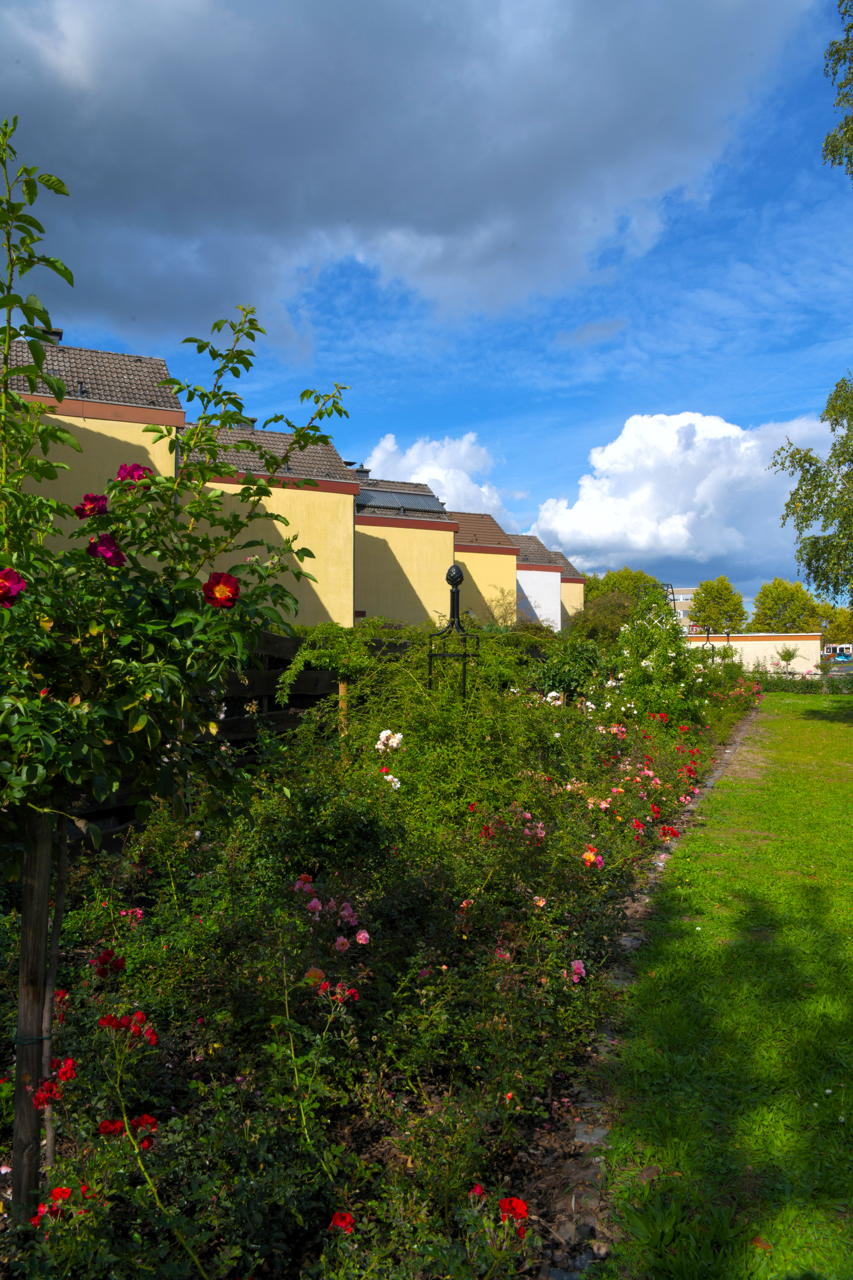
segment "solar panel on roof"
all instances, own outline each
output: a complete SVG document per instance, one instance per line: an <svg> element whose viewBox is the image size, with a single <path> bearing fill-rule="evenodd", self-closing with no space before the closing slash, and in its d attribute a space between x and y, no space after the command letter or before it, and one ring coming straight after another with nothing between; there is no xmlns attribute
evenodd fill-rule
<svg viewBox="0 0 853 1280"><path fill-rule="evenodd" d="M390 490L374 490L362 488L358 496L357 502L359 506L373 506L411 511L429 511L444 514L444 507L434 495Z"/></svg>

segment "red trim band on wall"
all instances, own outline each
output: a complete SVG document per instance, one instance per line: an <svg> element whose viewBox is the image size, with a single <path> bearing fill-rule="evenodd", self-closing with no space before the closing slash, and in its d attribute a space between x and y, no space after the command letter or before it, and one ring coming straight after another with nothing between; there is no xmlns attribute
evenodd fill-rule
<svg viewBox="0 0 853 1280"><path fill-rule="evenodd" d="M72 417L138 423L149 425L159 424L181 426L185 425L185 413L181 411L162 409L154 407L134 406L67 397L61 403L56 401L51 397L43 397L22 392L22 399L32 403L42 403L49 412Z"/></svg>
<svg viewBox="0 0 853 1280"><path fill-rule="evenodd" d="M354 518L356 526L368 526L383 527L408 528L442 531L453 533L458 532L458 524L451 521L435 521L415 519L381 517L358 515Z"/></svg>
<svg viewBox="0 0 853 1280"><path fill-rule="evenodd" d="M518 555L518 548L507 546L494 546L479 544L456 543L455 546L456 551L467 554L471 553Z"/></svg>

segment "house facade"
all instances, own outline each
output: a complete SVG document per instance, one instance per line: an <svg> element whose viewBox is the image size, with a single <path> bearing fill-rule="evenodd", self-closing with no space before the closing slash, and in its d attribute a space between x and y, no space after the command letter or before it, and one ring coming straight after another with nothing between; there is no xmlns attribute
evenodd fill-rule
<svg viewBox="0 0 853 1280"><path fill-rule="evenodd" d="M463 613L470 613L481 622L513 625L517 616L516 577L519 549L517 539L506 535L492 515L452 511L448 513L457 526L455 542L455 561L463 571L465 578L460 588L460 607Z"/></svg>
<svg viewBox="0 0 853 1280"><path fill-rule="evenodd" d="M267 480L272 490L251 533L280 551L290 568L305 570L301 578L287 576L285 584L297 599L297 621L310 625L330 620L346 627L363 617L382 616L402 623L437 626L446 620L448 605L447 569L456 562L464 570L460 607L482 622L509 625L523 616L558 630L583 603L583 578L562 553L549 551L533 535L508 535L490 514L449 512L427 484L373 478L368 469L345 462L331 443L294 451L292 435L245 425L224 432L222 461L239 472ZM163 359L64 346L47 346L45 369L65 382L67 395L60 404L47 392L32 394L23 378L13 379L13 388L26 399L44 404L48 415L63 424L78 441L81 451L57 450L54 460L68 465L51 484L58 499L74 506L86 492L100 493L122 464L138 463L161 475L173 475L190 427L179 399L162 383L170 375ZM240 481L225 474L212 482L228 503L240 503ZM176 428L178 452L144 429L151 424ZM13 362L30 363L26 343L13 345ZM234 568L234 555L224 554L213 567L223 572ZM311 551L302 562L292 554L291 545ZM270 473L269 454L281 457L281 467Z"/></svg>
<svg viewBox="0 0 853 1280"><path fill-rule="evenodd" d="M355 498L355 519L354 619L376 615L415 625L427 623L435 625L447 618L448 590L444 576L454 561L454 538L458 527L428 485L410 482L373 479L365 468L354 468L351 474L358 477L359 490Z"/></svg>

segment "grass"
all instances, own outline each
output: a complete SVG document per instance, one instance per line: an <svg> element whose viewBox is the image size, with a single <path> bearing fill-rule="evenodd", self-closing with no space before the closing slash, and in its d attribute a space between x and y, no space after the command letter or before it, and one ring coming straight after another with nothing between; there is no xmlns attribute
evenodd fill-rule
<svg viewBox="0 0 853 1280"><path fill-rule="evenodd" d="M636 1280L851 1280L853 1273L850 1146L851 976L853 903L851 815L853 811L853 697L769 695L727 774L702 801L695 825L680 843L655 894L656 911L648 923L649 944L638 956L635 984L625 993L622 1047L604 1069L616 1109L610 1156L610 1194L622 1237L603 1274Z"/></svg>

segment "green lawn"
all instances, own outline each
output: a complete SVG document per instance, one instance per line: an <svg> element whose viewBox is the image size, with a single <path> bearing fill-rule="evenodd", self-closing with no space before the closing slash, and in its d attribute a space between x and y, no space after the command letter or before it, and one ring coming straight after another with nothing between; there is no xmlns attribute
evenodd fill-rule
<svg viewBox="0 0 853 1280"><path fill-rule="evenodd" d="M732 767L700 804L695 825L679 843L655 895L656 909L647 926L650 942L637 957L637 983L623 996L624 1022L619 1053L604 1069L616 1112L610 1158L610 1194L624 1237L602 1274L640 1280L852 1280L853 1234L851 1223L853 1098L850 1091L853 899L853 697L768 695Z"/></svg>

